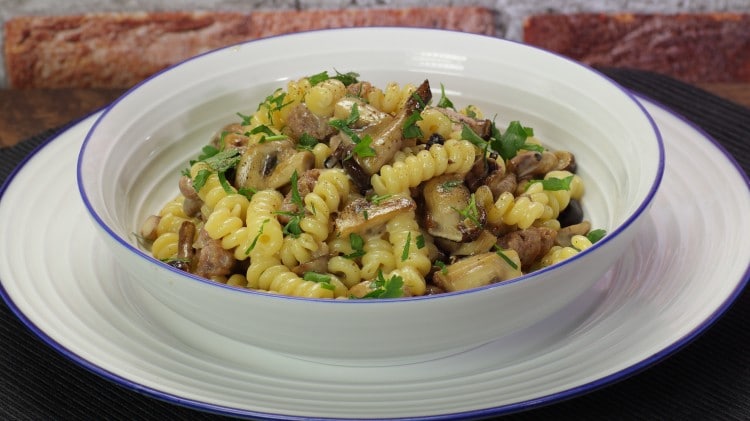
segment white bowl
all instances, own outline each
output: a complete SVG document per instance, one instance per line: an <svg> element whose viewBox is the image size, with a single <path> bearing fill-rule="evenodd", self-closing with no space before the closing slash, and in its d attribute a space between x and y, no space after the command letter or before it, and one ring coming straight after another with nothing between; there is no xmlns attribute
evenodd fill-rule
<svg viewBox="0 0 750 421"><path fill-rule="evenodd" d="M154 298L141 304L156 323L169 323L176 336L194 345L222 353L221 346L231 343L255 346L311 360L342 364L395 364L435 358L479 346L544 319L574 300L601 278L635 236L661 180L664 163L663 146L655 124L638 102L625 90L592 69L540 49L495 38L437 30L390 28L364 28L317 31L276 37L236 45L195 57L148 79L125 94L103 113L88 135L79 156L78 183L84 201L108 246L136 284ZM479 105L487 116L497 115L498 121L520 120L551 148L570 150L577 156L578 172L585 182L584 212L594 227L607 229L608 234L593 247L560 264L509 281L463 292L390 300L325 300L284 297L229 287L184 273L154 259L138 245L135 235L144 219L175 195L179 172L221 126L237 120L236 112L250 114L268 93L300 77L333 70L355 72L380 87L391 81L417 84L428 77L434 89L442 82L454 103Z"/></svg>

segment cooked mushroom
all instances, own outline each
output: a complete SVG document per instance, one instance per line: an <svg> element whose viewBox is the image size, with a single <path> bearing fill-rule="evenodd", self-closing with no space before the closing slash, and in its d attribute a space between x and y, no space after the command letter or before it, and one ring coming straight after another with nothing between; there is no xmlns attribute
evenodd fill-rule
<svg viewBox="0 0 750 421"><path fill-rule="evenodd" d="M501 177L504 173L504 168L500 167L495 160L489 159L477 159L472 166L465 178L465 182L468 188L473 192L482 185L486 183L487 178L492 174L498 173Z"/></svg>
<svg viewBox="0 0 750 421"><path fill-rule="evenodd" d="M224 127L217 133L213 137L211 141L211 145L220 150L229 149L238 149L242 154L246 148L249 139L245 134L246 130L244 130L242 125L238 123L232 123Z"/></svg>
<svg viewBox="0 0 750 421"><path fill-rule="evenodd" d="M482 120L467 116L451 109L439 107L431 107L445 115L454 123L454 131L461 131L464 125L468 126L473 131L482 138L486 140L492 135L492 121L487 119Z"/></svg>
<svg viewBox="0 0 750 421"><path fill-rule="evenodd" d="M305 133L317 139L325 139L335 133L335 129L328 124L328 119L314 114L304 103L300 103L290 108L286 122L286 126L283 132L297 142Z"/></svg>
<svg viewBox="0 0 750 421"><path fill-rule="evenodd" d="M505 257L512 261L513 266L497 253L489 252L467 257L457 261L441 270L435 272L433 276L433 283L444 290L450 292L471 289L515 278L523 274L520 269L520 262L514 250L504 252Z"/></svg>
<svg viewBox="0 0 750 421"><path fill-rule="evenodd" d="M442 250L454 256L465 256L479 254L490 251L497 242L497 237L487 230L483 230L475 240L468 242L457 242L440 238L436 238L435 241L436 245Z"/></svg>
<svg viewBox="0 0 750 421"><path fill-rule="evenodd" d="M413 95L407 100L403 108L395 117L383 120L378 124L368 126L357 134L361 138L368 135L373 139L370 145L375 151L374 156L361 157L355 154L352 158L365 173L370 176L378 172L382 166L391 162L395 154L403 147L403 126L413 113L421 111L426 103L430 101L432 97L429 83L426 79L415 91Z"/></svg>
<svg viewBox="0 0 750 421"><path fill-rule="evenodd" d="M297 184L297 192L302 199L313 190L320 174L320 169L314 168L304 172L299 176ZM277 216L280 223L286 224L291 220L291 215L299 212L303 209L298 209L298 205L293 200L293 191L290 190L285 196Z"/></svg>
<svg viewBox="0 0 750 421"><path fill-rule="evenodd" d="M486 215L483 208L476 206L471 193L464 183L462 178L454 174L446 174L432 179L424 183L422 194L424 202L424 212L423 216L424 226L431 235L437 238L441 238L456 242L466 242L475 240L482 233L482 227L486 220Z"/></svg>
<svg viewBox="0 0 750 421"><path fill-rule="evenodd" d="M556 230L546 227L532 227L525 229L511 232L498 239L498 245L505 249L510 249L514 250L518 253L523 269L527 269L536 261L545 255L553 245L557 234Z"/></svg>
<svg viewBox="0 0 750 421"><path fill-rule="evenodd" d="M361 234L381 226L400 213L412 211L416 208L416 204L410 197L404 196L393 196L378 202L374 203L364 198L359 198L349 202L337 216L334 223L337 236L347 237L352 233L356 233Z"/></svg>
<svg viewBox="0 0 750 421"><path fill-rule="evenodd" d="M195 239L196 227L194 223L190 221L183 221L180 226L178 232L178 242L177 259L171 265L186 272L190 272L192 262L194 255L194 251L193 244Z"/></svg>
<svg viewBox="0 0 750 421"><path fill-rule="evenodd" d="M353 129L363 129L367 127L377 125L387 121L392 121L393 117L387 113L381 111L366 102L360 98L352 96L345 96L336 103L334 107L334 119L345 119L350 116L353 108L356 104L359 117L350 127Z"/></svg>
<svg viewBox="0 0 750 421"><path fill-rule="evenodd" d="M584 221L577 224L564 227L558 230L557 234L555 238L555 244L559 245L564 247L571 246L571 240L574 235L587 235L591 228L591 223L588 221Z"/></svg>
<svg viewBox="0 0 750 421"><path fill-rule="evenodd" d="M301 174L314 166L314 155L309 151L297 151L292 141L286 139L282 140L256 144L249 147L242 156L236 170L235 185L240 188L251 188L260 190L281 187L289 183L294 172Z"/></svg>
<svg viewBox="0 0 750 421"><path fill-rule="evenodd" d="M149 215L146 219L142 225L140 231L140 236L143 240L150 241L154 241L158 236L158 231L157 233L158 226L161 220L161 217L157 215Z"/></svg>
<svg viewBox="0 0 750 421"><path fill-rule="evenodd" d="M490 189L495 199L499 198L502 193L506 192L510 192L512 193L516 191L518 185L516 176L513 172L503 173L500 171L496 171L488 176L485 181L485 183Z"/></svg>
<svg viewBox="0 0 750 421"><path fill-rule="evenodd" d="M568 171L572 173L576 173L577 167L575 156L571 152L565 151L555 151L554 154L558 160L553 170L559 170Z"/></svg>
<svg viewBox="0 0 750 421"><path fill-rule="evenodd" d="M558 162L558 158L554 153L547 151L542 152L532 151L524 151L509 160L507 171L515 173L519 180L524 180L532 178L535 176L542 176L548 172L556 168Z"/></svg>

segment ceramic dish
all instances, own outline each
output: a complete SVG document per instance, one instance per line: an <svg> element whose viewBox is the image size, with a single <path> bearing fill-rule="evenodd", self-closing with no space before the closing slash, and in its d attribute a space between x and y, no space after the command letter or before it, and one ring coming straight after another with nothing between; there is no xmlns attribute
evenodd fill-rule
<svg viewBox="0 0 750 421"><path fill-rule="evenodd" d="M750 245L742 236L750 230L750 192L747 178L727 155L702 133L668 111L644 100L664 136L667 162L665 176L644 229L616 265L579 300L548 319L518 333L469 352L425 363L377 368L344 367L310 363L234 343L225 343L225 353L209 353L197 344L179 340L169 327L186 325L171 313L152 314L142 302L150 297L128 278L102 245L77 194L75 184L76 151L96 115L80 122L39 149L12 175L1 193L0 220L13 221L0 241L0 275L4 299L23 322L53 348L92 371L122 385L174 403L228 415L282 419L306 418L483 417L506 413L582 394L638 371L680 348L715 321L736 297L747 282ZM56 183L57 189L33 189L29 186Z"/></svg>

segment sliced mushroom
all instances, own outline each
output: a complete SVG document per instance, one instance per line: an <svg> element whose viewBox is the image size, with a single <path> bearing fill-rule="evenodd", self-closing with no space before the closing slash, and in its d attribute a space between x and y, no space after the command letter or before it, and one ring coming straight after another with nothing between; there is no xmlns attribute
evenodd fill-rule
<svg viewBox="0 0 750 421"><path fill-rule="evenodd" d="M515 278L523 274L520 269L520 262L515 252L509 250L503 254L512 261L513 266L497 253L489 252L467 257L457 261L441 270L435 272L432 280L435 285L448 292L466 290L499 282Z"/></svg>
<svg viewBox="0 0 750 421"><path fill-rule="evenodd" d="M487 230L483 230L479 236L475 240L468 242L456 242L449 240L438 238L435 239L436 245L442 250L453 256L465 256L479 254L490 251L497 242L497 237Z"/></svg>
<svg viewBox="0 0 750 421"><path fill-rule="evenodd" d="M140 237L147 241L154 241L158 236L158 226L161 220L161 217L157 215L149 215L146 219L141 227L140 232Z"/></svg>
<svg viewBox="0 0 750 421"><path fill-rule="evenodd" d="M353 129L363 129L367 127L374 126L386 122L392 122L393 117L387 113L381 111L366 102L359 97L349 96L345 96L336 103L334 107L334 119L347 119L350 115L355 104L357 107L359 118L350 127Z"/></svg>
<svg viewBox="0 0 750 421"><path fill-rule="evenodd" d="M515 192L518 186L516 175L512 172L504 173L501 171L496 171L488 176L485 181L485 183L490 189L495 199L499 198L502 193L507 192Z"/></svg>
<svg viewBox="0 0 750 421"><path fill-rule="evenodd" d="M571 240L574 235L587 235L591 228L591 223L588 221L584 221L574 225L570 225L559 229L555 238L555 244L564 247L571 246Z"/></svg>
<svg viewBox="0 0 750 421"><path fill-rule="evenodd" d="M186 272L190 272L191 268L191 263L193 259L194 253L193 243L195 239L196 227L194 223L190 221L183 221L180 226L178 232L178 242L177 259L171 265Z"/></svg>
<svg viewBox="0 0 750 421"><path fill-rule="evenodd" d="M246 131L240 123L233 123L224 127L214 135L211 141L211 145L220 150L229 149L238 149L242 154L246 148L249 139L245 134Z"/></svg>
<svg viewBox="0 0 750 421"><path fill-rule="evenodd" d="M473 192L482 185L486 183L487 178L492 174L498 173L501 177L504 173L504 168L500 167L495 160L489 159L476 159L470 170L466 175L466 179L465 181L468 188Z"/></svg>
<svg viewBox="0 0 750 421"><path fill-rule="evenodd" d="M554 153L547 151L542 152L532 151L524 151L509 160L507 171L515 173L519 180L525 180L533 178L535 176L542 176L555 168L558 162L558 158Z"/></svg>
<svg viewBox="0 0 750 421"><path fill-rule="evenodd" d="M289 183L294 172L301 174L314 166L314 155L309 151L297 151L292 141L288 139L255 144L249 147L242 156L236 170L235 185L239 188L251 188L259 190L281 187Z"/></svg>
<svg viewBox="0 0 750 421"><path fill-rule="evenodd" d="M546 227L532 227L525 229L511 232L498 239L498 245L503 248L515 250L519 255L522 266L524 270L530 267L536 261L545 255L551 248L554 244L557 234L556 230Z"/></svg>
<svg viewBox="0 0 750 421"><path fill-rule="evenodd" d="M554 154L558 160L553 170L559 170L568 171L572 173L576 173L577 167L575 156L571 152L565 151L555 151Z"/></svg>
<svg viewBox="0 0 750 421"><path fill-rule="evenodd" d="M197 249L194 273L199 276L206 278L210 278L213 276L225 276L231 274L237 261L234 256L233 250L224 249L221 244L221 241L210 238L205 229L201 229L194 245Z"/></svg>
<svg viewBox="0 0 750 421"><path fill-rule="evenodd" d="M487 119L482 120L467 116L451 109L439 107L431 107L445 115L454 123L453 131L461 131L464 125L468 126L473 131L482 138L486 140L492 135L492 121Z"/></svg>
<svg viewBox="0 0 750 421"><path fill-rule="evenodd" d="M379 171L382 166L391 162L395 154L403 147L403 126L413 113L421 111L426 103L430 101L432 97L429 83L426 79L407 101L403 108L394 118L382 121L381 123L364 128L358 135L362 138L368 134L372 139L371 146L375 152L374 156L361 157L355 154L353 158L366 174L371 176Z"/></svg>
<svg viewBox="0 0 750 421"><path fill-rule="evenodd" d="M397 215L405 212L414 211L416 207L416 203L409 197L403 196L394 196L384 200L374 203L364 198L359 198L349 202L337 216L334 223L337 236L347 237L352 233L362 234L374 229L380 227Z"/></svg>
<svg viewBox="0 0 750 421"><path fill-rule="evenodd" d="M317 139L325 139L331 136L336 130L328 124L328 119L317 115L310 111L305 103L299 103L291 108L287 116L286 125L283 132L297 142L305 133Z"/></svg>
<svg viewBox="0 0 750 421"><path fill-rule="evenodd" d="M446 174L432 179L424 183L422 194L424 204L423 225L432 236L456 242L466 242L475 240L482 233L482 226L486 221L486 214L483 208L476 206L475 201L472 208L472 197L471 193L464 183L462 178L454 174Z"/></svg>

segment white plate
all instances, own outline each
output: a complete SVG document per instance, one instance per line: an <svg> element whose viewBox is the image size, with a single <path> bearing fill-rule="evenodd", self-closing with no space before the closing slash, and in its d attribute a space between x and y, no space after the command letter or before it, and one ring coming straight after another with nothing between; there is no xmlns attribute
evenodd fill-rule
<svg viewBox="0 0 750 421"><path fill-rule="evenodd" d="M646 228L618 262L583 298L544 322L483 347L440 360L403 366L367 368L332 366L301 361L228 341L221 355L207 352L199 343L180 342L168 331L172 321L150 315L142 301L151 299L124 276L97 236L76 191L75 174L77 151L96 114L75 125L35 152L5 185L0 204L0 220L7 224L6 234L0 240L0 276L4 300L29 327L52 347L89 369L127 387L182 405L224 414L270 418L375 418L441 416L482 417L514 411L578 395L637 371L678 349L719 317L746 284L750 259L750 243L743 238L750 229L750 192L747 179L732 159L703 133L661 107L643 100L661 129L666 145L666 171Z"/></svg>

